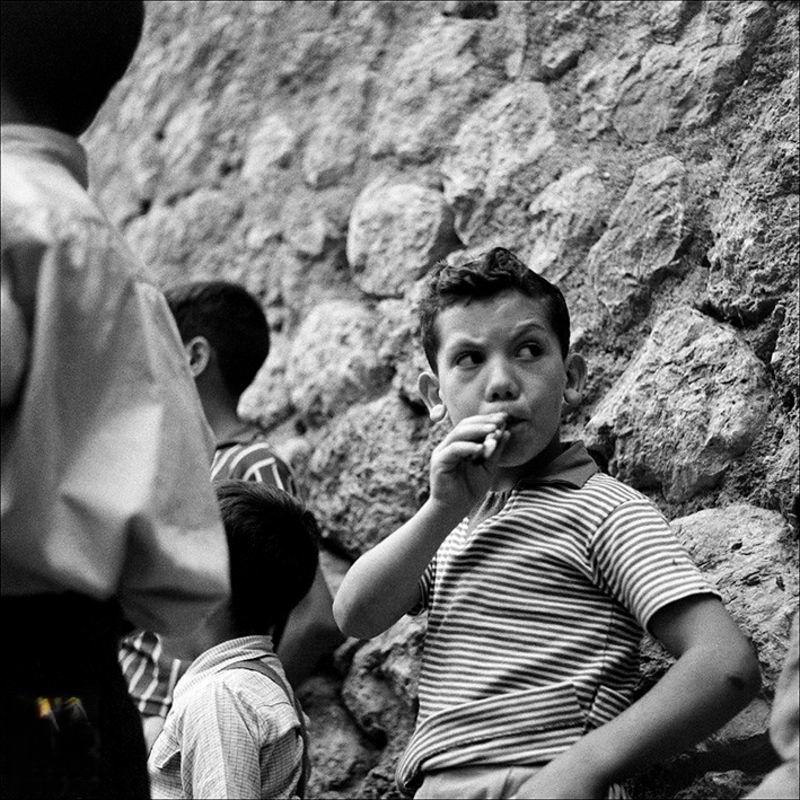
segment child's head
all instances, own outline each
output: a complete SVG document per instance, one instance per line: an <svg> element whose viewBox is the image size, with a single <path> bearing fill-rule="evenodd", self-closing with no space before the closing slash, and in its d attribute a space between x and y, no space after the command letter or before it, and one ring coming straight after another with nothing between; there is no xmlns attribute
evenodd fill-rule
<svg viewBox="0 0 800 800"><path fill-rule="evenodd" d="M441 342L437 324L439 315L444 309L457 304L467 305L473 300L490 298L508 290L514 290L528 297L539 300L543 305L553 332L557 336L562 355L566 359L569 350L570 328L569 312L563 295L557 287L530 269L513 253L505 248L495 247L473 260L460 265L450 265L443 261L439 263L429 278L419 310L422 345L432 371L437 372L437 359Z"/></svg>
<svg viewBox="0 0 800 800"><path fill-rule="evenodd" d="M266 634L277 622L282 621L311 588L317 568L319 530L314 516L291 495L274 487L253 481L231 480L215 485L229 549L231 589L230 612L232 626L237 635Z"/></svg>
<svg viewBox="0 0 800 800"><path fill-rule="evenodd" d="M0 73L4 94L21 109L27 122L51 127L74 136L81 134L91 123L112 89L128 67L140 39L144 18L144 4L139 0L82 0L43 0L34 2L2 2Z"/></svg>
<svg viewBox="0 0 800 800"><path fill-rule="evenodd" d="M194 282L172 287L164 293L187 351L193 373L196 379L211 367L217 370L225 389L233 401L238 401L239 396L250 384L267 357L270 346L269 328L265 314L259 302L239 284L218 280Z"/></svg>
<svg viewBox="0 0 800 800"><path fill-rule="evenodd" d="M569 351L569 315L562 293L554 286L528 269L512 252L497 247L464 266L440 265L431 277L420 310L423 345L432 370L419 376L419 390L435 421L447 416L454 425L470 417L483 418L467 424L485 425L491 415L493 425L498 417L508 435L499 458L500 476L512 479L524 473L536 458L548 459L559 451L560 420L563 404L578 405L586 376L584 359Z"/></svg>

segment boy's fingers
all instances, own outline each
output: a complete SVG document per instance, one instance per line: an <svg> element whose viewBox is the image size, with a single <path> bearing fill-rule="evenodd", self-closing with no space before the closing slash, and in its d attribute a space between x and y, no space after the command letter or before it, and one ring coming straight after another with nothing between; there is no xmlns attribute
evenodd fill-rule
<svg viewBox="0 0 800 800"><path fill-rule="evenodd" d="M462 441L455 441L445 446L443 444L438 447L440 466L455 466L468 459L472 459L481 453L483 446L482 442Z"/></svg>
<svg viewBox="0 0 800 800"><path fill-rule="evenodd" d="M496 443L489 455L485 455L486 460L490 465L494 465L499 460L506 445L510 439L511 435L507 430L503 430L498 437L492 439Z"/></svg>
<svg viewBox="0 0 800 800"><path fill-rule="evenodd" d="M460 422L442 441L442 445L446 445L456 441L483 441L488 436L498 431L501 426L498 422L481 418L469 418Z"/></svg>

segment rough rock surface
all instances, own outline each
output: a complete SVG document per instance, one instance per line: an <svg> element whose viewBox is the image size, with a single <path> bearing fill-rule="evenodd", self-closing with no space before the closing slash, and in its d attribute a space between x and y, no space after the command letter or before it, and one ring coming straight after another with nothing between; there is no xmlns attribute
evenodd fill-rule
<svg viewBox="0 0 800 800"><path fill-rule="evenodd" d="M134 63L86 136L92 188L160 285L215 275L242 282L261 299L273 329L273 353L242 400L241 412L267 427L272 442L292 465L325 532L323 566L335 591L345 565L404 521L426 496L429 453L448 427L430 424L414 385L425 363L415 338L419 277L433 258L462 259L496 244L513 248L564 290L573 320L572 342L590 361L585 404L566 418L569 435L583 436L609 456L612 471L650 496L686 539L757 646L767 680L762 696L702 747L643 772L631 785L637 798L738 796L771 767L763 753L763 726L784 644L783 603L796 602L798 498L798 250L799 246L798 3L779 0L609 0L548 3L480 0L189 2L148 2L146 31ZM392 798L394 765L412 724L422 620L406 620L371 643L348 642L301 693L313 727L313 797ZM668 662L653 644L643 647L642 684L656 678ZM365 201L367 187L379 187L376 201Z"/></svg>
<svg viewBox="0 0 800 800"><path fill-rule="evenodd" d="M332 541L337 549L355 558L390 533L415 511L427 486L427 466L424 437L428 425L397 398L389 395L369 403L353 407L334 421L328 434L315 451L310 463L307 480L310 492L309 502L319 515L324 536Z"/></svg>
<svg viewBox="0 0 800 800"><path fill-rule="evenodd" d="M347 258L353 273L353 281L367 294L383 297L401 296L409 283L423 275L431 265L452 250L457 242L453 233L453 213L439 191L415 184L389 184L380 177L364 189L357 199L351 214L347 242Z"/></svg>
<svg viewBox="0 0 800 800"><path fill-rule="evenodd" d="M320 305L311 312L297 331L288 359L286 378L294 406L307 421L318 423L325 418L346 410L354 403L362 401L365 387L370 387L371 391L380 390L392 374L380 357L374 335L378 321L375 315L361 306L348 301L338 300Z"/></svg>
<svg viewBox="0 0 800 800"><path fill-rule="evenodd" d="M684 214L685 168L679 160L671 156L666 156L637 169L630 187L609 221L607 230L588 253L587 267L599 299L617 327L626 327L635 319L643 317L649 308L649 290L670 271L678 269L678 254L685 239Z"/></svg>
<svg viewBox="0 0 800 800"><path fill-rule="evenodd" d="M623 136L635 142L649 142L664 132L676 129L690 130L711 121L732 89L744 80L749 70L753 49L768 32L773 21L773 11L768 3L751 2L740 4L708 3L701 13L693 17L677 43L648 43L647 33L635 29L631 38L631 53L625 48L612 63L600 63L583 78L580 87L584 96L581 118L582 126L595 135L611 125ZM657 36L664 31L663 12L657 12L652 22Z"/></svg>
<svg viewBox="0 0 800 800"><path fill-rule="evenodd" d="M533 200L528 209L532 222L528 235L530 244L526 256L526 263L530 268L557 283L567 275L574 266L581 265L588 249L599 238L606 225L606 190L601 176L595 166L587 164L572 170L548 186Z"/></svg>
<svg viewBox="0 0 800 800"><path fill-rule="evenodd" d="M532 82L523 86L513 84L505 87L479 107L464 123L453 140L452 152L442 162L445 197L455 211L457 232L462 241L469 243L492 209L510 189L512 180L524 169L534 164L555 142L555 133L551 125L552 110L544 84Z"/></svg>
<svg viewBox="0 0 800 800"><path fill-rule="evenodd" d="M771 406L766 369L732 328L688 308L676 308L657 319L649 338L611 392L603 399L584 432L587 445L605 452L611 473L638 489L660 489L669 500L682 501L718 484L734 459L746 451L761 430Z"/></svg>

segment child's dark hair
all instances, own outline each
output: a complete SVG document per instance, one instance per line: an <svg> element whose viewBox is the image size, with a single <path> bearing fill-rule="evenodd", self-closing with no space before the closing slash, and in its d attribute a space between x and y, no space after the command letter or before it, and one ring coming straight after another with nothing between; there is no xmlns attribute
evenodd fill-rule
<svg viewBox="0 0 800 800"><path fill-rule="evenodd" d="M228 480L215 485L228 544L230 564L232 624L239 635L265 634L277 623L283 623L290 612L311 588L317 568L319 531L314 515L291 495L274 487L256 481Z"/></svg>
<svg viewBox="0 0 800 800"><path fill-rule="evenodd" d="M467 304L472 300L489 298L509 289L515 290L525 295L542 301L546 310L550 324L558 339L562 355L565 359L569 350L570 328L569 312L563 295L557 287L530 269L513 252L497 246L469 262L459 265L450 265L443 260L436 265L427 282L425 292L419 306L419 315L422 345L431 368L436 372L436 362L440 341L436 323L438 315L445 309L456 304Z"/></svg>
<svg viewBox="0 0 800 800"><path fill-rule="evenodd" d="M0 68L3 83L14 99L35 121L77 137L87 128L103 104L113 87L126 71L140 39L144 20L144 4L139 0L72 0L19 2L3 0L0 30Z"/></svg>
<svg viewBox="0 0 800 800"><path fill-rule="evenodd" d="M216 352L218 367L226 388L236 399L247 388L266 359L270 348L269 328L265 314L259 302L239 284L220 280L194 282L172 287L164 293L184 344L196 336L204 336Z"/></svg>

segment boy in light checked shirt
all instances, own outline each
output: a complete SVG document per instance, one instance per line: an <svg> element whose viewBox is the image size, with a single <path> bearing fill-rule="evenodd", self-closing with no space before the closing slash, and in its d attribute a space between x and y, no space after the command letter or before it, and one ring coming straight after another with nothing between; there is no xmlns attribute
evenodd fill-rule
<svg viewBox="0 0 800 800"><path fill-rule="evenodd" d="M318 563L318 529L315 517L287 492L255 481L231 480L218 483L216 489L226 533L230 559L231 597L194 637L167 642L168 649L193 661L175 687L173 702L163 728L154 743L148 761L153 798L285 798L303 796L309 768L305 719L274 649L270 632L278 619L284 618L308 591L313 582Z"/></svg>
<svg viewBox="0 0 800 800"><path fill-rule="evenodd" d="M368 639L386 629L406 613L429 612L419 688L419 712L415 731L396 771L400 790L417 798L596 798L625 796L618 782L648 764L680 752L720 726L747 704L759 687L758 663L749 644L672 533L665 519L644 496L599 471L581 443L561 441L561 408L579 404L586 377L584 359L569 350L569 315L562 293L501 247L461 266L438 265L431 276L420 309L422 342L431 368L418 381L432 420L448 419L452 428L431 455L429 499L408 522L357 560L345 578L334 603L334 614L344 633ZM675 656L675 664L647 694L633 702L639 640L645 628Z"/></svg>

